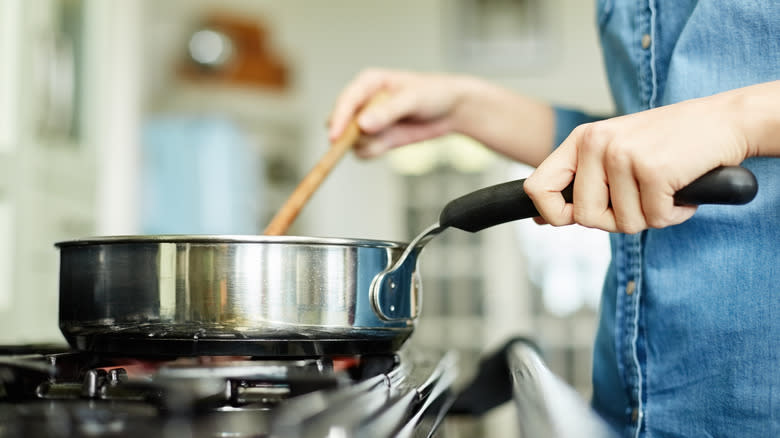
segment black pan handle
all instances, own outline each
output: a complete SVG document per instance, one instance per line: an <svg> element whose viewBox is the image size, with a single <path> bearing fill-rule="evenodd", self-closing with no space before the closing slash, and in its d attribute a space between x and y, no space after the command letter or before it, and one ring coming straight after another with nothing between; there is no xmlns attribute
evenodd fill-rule
<svg viewBox="0 0 780 438"><path fill-rule="evenodd" d="M524 179L521 179L481 189L451 201L445 206L440 215L439 224L443 227L452 227L471 232L476 232L497 225L516 220L539 216L537 209L523 189ZM756 195L758 188L757 180L750 170L737 166L715 168L676 193L674 197L676 205L726 204L733 205L741 205L750 202ZM567 202L572 202L573 182L561 192Z"/></svg>

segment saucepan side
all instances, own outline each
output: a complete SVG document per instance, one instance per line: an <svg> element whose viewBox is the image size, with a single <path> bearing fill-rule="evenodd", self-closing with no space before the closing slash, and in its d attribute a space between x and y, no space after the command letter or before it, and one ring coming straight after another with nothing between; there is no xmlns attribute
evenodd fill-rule
<svg viewBox="0 0 780 438"><path fill-rule="evenodd" d="M86 239L57 243L60 253L60 330L76 349L118 354L183 355L234 354L294 356L382 352L395 351L412 332L419 307L419 283L416 270L409 271L406 279L413 293L393 296L388 306L405 310L406 316L389 322L378 318L369 301L368 291L373 278L385 269L405 249L403 244L385 241L296 237L232 236L121 236Z"/></svg>

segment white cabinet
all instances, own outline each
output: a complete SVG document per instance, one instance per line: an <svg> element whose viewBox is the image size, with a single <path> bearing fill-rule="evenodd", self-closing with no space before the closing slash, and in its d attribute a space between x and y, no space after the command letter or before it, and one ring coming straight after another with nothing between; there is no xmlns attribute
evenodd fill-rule
<svg viewBox="0 0 780 438"><path fill-rule="evenodd" d="M103 122L103 117L89 101L91 86L96 78L90 63L96 40L85 38L97 18L89 12L99 2L84 0L3 0L0 4L0 44L4 58L0 71L0 343L62 342L57 326L58 302L58 254L53 244L57 241L95 234L96 201L97 137L92 134L95 126Z"/></svg>
<svg viewBox="0 0 780 438"><path fill-rule="evenodd" d="M18 19L22 2L21 0L10 0L0 3L0 51L3 55L5 62L0 63L0 156L4 157L13 152L16 136L16 114L15 110L18 92L18 78L19 72L16 64L8 61L18 59L20 31Z"/></svg>

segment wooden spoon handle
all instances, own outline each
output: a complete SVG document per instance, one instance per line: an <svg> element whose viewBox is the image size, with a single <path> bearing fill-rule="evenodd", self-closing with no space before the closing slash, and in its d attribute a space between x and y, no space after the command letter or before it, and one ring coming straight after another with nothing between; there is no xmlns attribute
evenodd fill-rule
<svg viewBox="0 0 780 438"><path fill-rule="evenodd" d="M304 205L347 151L351 149L360 137L361 131L357 121L358 117L365 109L385 100L388 96L386 92L380 91L373 96L363 108L350 122L340 137L334 141L329 149L303 179L273 218L264 231L264 235L283 235L298 215Z"/></svg>

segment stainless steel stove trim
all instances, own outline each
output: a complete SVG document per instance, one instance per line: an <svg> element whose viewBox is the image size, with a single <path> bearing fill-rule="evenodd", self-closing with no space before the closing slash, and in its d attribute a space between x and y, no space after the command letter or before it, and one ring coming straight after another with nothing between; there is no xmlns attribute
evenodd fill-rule
<svg viewBox="0 0 780 438"><path fill-rule="evenodd" d="M592 438L596 437L611 438L616 436L609 426L597 415L575 390L548 369L534 348L525 342L515 342L507 351L509 368L513 382L514 401L517 409L519 426L522 437Z"/></svg>
<svg viewBox="0 0 780 438"><path fill-rule="evenodd" d="M308 438L325 436L362 437L397 437L430 436L439 426L454 399L452 387L457 375L457 356L453 351L441 356L432 356L413 352L404 359L402 351L402 359L397 367L386 374L380 374L356 385L334 391L313 393L291 400L283 405L271 425L271 436Z"/></svg>

